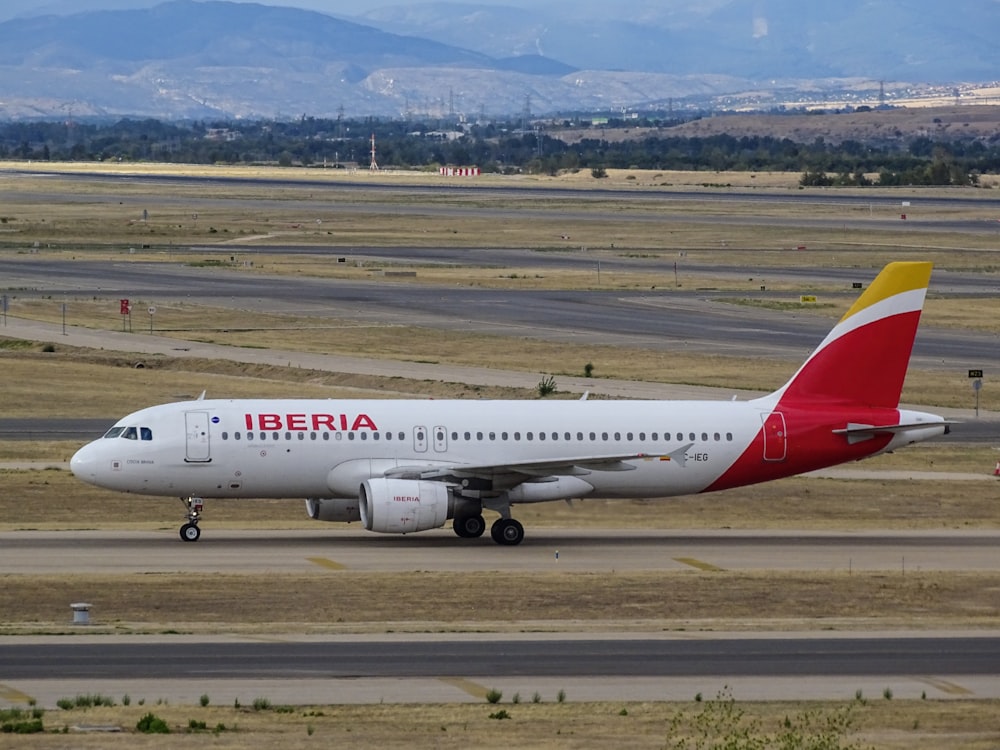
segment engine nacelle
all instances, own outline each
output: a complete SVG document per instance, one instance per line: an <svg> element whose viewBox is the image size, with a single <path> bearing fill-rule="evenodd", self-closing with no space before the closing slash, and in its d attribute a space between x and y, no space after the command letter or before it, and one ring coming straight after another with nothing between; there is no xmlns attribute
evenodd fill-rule
<svg viewBox="0 0 1000 750"><path fill-rule="evenodd" d="M310 498L305 500L308 516L315 520L333 522L353 522L361 520L359 504L359 500L352 498Z"/></svg>
<svg viewBox="0 0 1000 750"><path fill-rule="evenodd" d="M438 528L444 525L448 518L450 494L447 485L437 482L396 479L380 477L366 480L360 486L359 500L361 520L366 529L374 532L403 534Z"/></svg>

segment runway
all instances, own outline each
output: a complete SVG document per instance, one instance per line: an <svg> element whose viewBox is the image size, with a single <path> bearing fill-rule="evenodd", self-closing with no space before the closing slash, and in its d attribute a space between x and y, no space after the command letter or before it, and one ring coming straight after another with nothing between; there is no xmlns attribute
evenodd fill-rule
<svg viewBox="0 0 1000 750"><path fill-rule="evenodd" d="M514 550L500 547L487 538L462 541L449 528L404 536L384 536L337 524L316 523L315 529L255 531L212 528L211 505L199 544L183 545L173 528L162 531L21 531L0 533L0 570L7 574L155 573L236 574L307 573L330 569L383 573L420 571L591 572L671 571L713 569L732 571L979 571L1000 572L1000 531L874 532L583 530L529 528L524 542Z"/></svg>
<svg viewBox="0 0 1000 750"><path fill-rule="evenodd" d="M210 691L215 702L238 700L248 703L260 695L286 703L445 702L482 701L487 689L501 689L507 695L545 690L550 701L560 689L570 700L689 700L698 692L711 697L728 685L741 699L850 699L860 690L874 697L887 688L900 698L1000 698L1000 635L990 633L974 636L889 634L837 637L794 634L760 634L748 637L704 634L675 634L652 638L462 635L453 634L397 637L344 636L333 639L274 637L267 642L195 637L127 638L0 639L0 699L33 698L46 707L68 694L97 692L195 704L196 696Z"/></svg>

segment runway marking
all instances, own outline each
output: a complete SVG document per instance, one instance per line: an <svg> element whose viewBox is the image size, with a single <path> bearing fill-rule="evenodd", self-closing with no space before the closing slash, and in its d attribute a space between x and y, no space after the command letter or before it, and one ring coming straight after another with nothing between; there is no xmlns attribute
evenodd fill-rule
<svg viewBox="0 0 1000 750"><path fill-rule="evenodd" d="M308 557L307 561L322 567L332 570L343 570L348 569L346 565L334 561L327 558L317 557Z"/></svg>
<svg viewBox="0 0 1000 750"><path fill-rule="evenodd" d="M676 557L678 558L673 558L676 562L693 567L700 570L708 572L722 572L724 569L708 563L689 557Z"/></svg>
<svg viewBox="0 0 1000 750"><path fill-rule="evenodd" d="M32 697L12 687L6 685L0 684L0 699L10 703L18 703L31 704Z"/></svg>
<svg viewBox="0 0 1000 750"><path fill-rule="evenodd" d="M918 678L918 681L923 682L946 694L953 695L974 695L973 691L950 681L933 678Z"/></svg>
<svg viewBox="0 0 1000 750"><path fill-rule="evenodd" d="M459 677L439 677L438 681L456 688L478 699L485 699L488 691L486 687L467 679Z"/></svg>

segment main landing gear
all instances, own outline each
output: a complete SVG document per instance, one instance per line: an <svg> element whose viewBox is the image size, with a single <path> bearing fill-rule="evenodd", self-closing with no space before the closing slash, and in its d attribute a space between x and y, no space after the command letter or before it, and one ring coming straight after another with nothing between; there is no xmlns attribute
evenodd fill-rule
<svg viewBox="0 0 1000 750"><path fill-rule="evenodd" d="M524 538L524 529L521 523L511 517L501 517L494 522L491 527L491 536L494 542L503 546L512 546L520 544ZM479 538L485 531L486 523L482 516L476 515L457 516L453 522L453 529L458 536L464 538Z"/></svg>
<svg viewBox="0 0 1000 750"><path fill-rule="evenodd" d="M198 525L204 505L204 501L200 498L193 497L181 498L187 510L186 517L188 522L181 526L179 532L181 540L188 542L195 542L199 540L201 533L200 529Z"/></svg>
<svg viewBox="0 0 1000 750"><path fill-rule="evenodd" d="M514 546L520 544L524 538L524 529L521 523L512 518L501 518L494 522L491 528L491 535L493 540L498 544L505 546Z"/></svg>

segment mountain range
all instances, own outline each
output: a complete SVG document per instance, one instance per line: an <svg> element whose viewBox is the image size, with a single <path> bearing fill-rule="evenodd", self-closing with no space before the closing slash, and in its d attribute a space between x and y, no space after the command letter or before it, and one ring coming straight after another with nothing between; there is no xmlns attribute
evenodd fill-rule
<svg viewBox="0 0 1000 750"><path fill-rule="evenodd" d="M727 96L768 107L830 90L869 101L885 80L891 89L1000 79L1000 62L991 52L993 32L1000 27L1000 0L953 0L947 4L922 0L841 0L837 4L776 0L719 0L659 2L641 0L616 9L609 20L606 2L556 0L533 9L438 2L372 10L356 17L338 17L301 9L236 2L173 0L151 7L13 18L0 24L0 118L110 116L152 116L166 119L419 114L479 116L582 111L617 112L669 107L714 107Z"/></svg>

